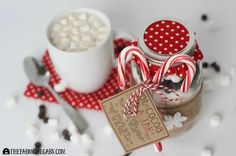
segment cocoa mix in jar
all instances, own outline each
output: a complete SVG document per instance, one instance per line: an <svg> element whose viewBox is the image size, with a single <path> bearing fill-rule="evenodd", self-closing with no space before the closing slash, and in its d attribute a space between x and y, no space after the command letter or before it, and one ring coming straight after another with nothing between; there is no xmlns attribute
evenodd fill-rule
<svg viewBox="0 0 236 156"><path fill-rule="evenodd" d="M155 74L160 68L165 60L171 56L179 54L183 54L187 55L194 60L196 71L187 92L181 92L181 86L187 74L187 65L183 63L177 63L170 67L167 73L161 81L162 89L160 90L161 94L155 93L157 92L152 92L153 98L156 103L157 107L162 111L165 124L171 136L176 136L180 134L190 128L191 128L198 116L201 106L202 82L202 66L201 61L203 57L202 53L195 38L195 34L191 31L187 25L180 21L175 19L166 19L168 18L158 20L149 25L146 29L141 35L138 40L133 42L133 45L138 47L146 56L151 77L155 75ZM137 58L133 57L132 62L132 76L135 83L142 83L143 79L140 67Z"/></svg>

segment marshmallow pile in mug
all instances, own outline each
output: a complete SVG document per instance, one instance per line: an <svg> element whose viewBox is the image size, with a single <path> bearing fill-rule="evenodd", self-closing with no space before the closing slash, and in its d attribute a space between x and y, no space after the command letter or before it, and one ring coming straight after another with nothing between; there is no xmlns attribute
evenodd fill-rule
<svg viewBox="0 0 236 156"><path fill-rule="evenodd" d="M108 34L108 29L104 22L97 16L91 13L85 12L79 12L73 11L62 17L52 25L51 29L49 33L49 37L52 44L56 47L62 50L67 51L76 52L85 51L91 48L98 46L101 42L105 40Z"/></svg>

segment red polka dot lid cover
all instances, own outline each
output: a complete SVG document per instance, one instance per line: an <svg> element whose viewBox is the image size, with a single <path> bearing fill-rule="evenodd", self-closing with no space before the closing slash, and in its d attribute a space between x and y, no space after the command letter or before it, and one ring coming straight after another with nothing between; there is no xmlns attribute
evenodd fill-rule
<svg viewBox="0 0 236 156"><path fill-rule="evenodd" d="M187 47L190 41L190 33L186 27L182 24L176 21L170 20L160 20L155 22L154 22L146 28L145 32L144 30L143 40L145 44L151 52L156 54L160 56L168 56L176 54L181 52L185 50ZM175 74L180 77L184 77L187 69L187 66L183 64L184 65L174 66L176 67L171 67L167 75L171 75ZM197 63L203 59L203 55L196 41L193 42L196 43L196 47L192 57ZM149 63L150 71L153 76L159 68L159 66ZM135 41L134 40L133 45L137 46L139 42Z"/></svg>

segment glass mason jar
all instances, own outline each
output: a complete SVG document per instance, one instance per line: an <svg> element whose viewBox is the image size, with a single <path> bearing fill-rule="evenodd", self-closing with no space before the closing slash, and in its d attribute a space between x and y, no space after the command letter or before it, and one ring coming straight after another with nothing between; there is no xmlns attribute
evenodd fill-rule
<svg viewBox="0 0 236 156"><path fill-rule="evenodd" d="M152 92L153 98L159 110L162 110L163 114L163 118L166 126L169 132L170 136L176 136L187 130L192 127L198 116L201 106L202 82L202 66L201 61L203 56L198 46L197 42L195 38L195 34L184 24L178 20L172 19L162 19L152 23L152 24L148 26L144 32L139 38L138 40L133 42L133 45L137 46L146 56L151 75L153 76L165 60L172 55L179 54L186 54L190 56L195 60L196 64L196 72L194 76L193 80L188 91L184 93L180 91L180 88L186 73L187 68L185 64L177 64L170 68L167 73L164 77L160 83L167 88L160 91L169 99L174 99L177 94L180 98L176 101L167 100L163 102L160 97L156 92ZM139 66L134 57L131 62L132 76L135 84L141 83L143 80ZM173 88L174 93L169 91Z"/></svg>

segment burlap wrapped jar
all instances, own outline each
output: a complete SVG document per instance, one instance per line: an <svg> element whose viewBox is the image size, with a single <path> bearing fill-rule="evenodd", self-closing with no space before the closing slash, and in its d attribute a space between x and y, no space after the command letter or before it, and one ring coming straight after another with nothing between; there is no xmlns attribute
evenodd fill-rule
<svg viewBox="0 0 236 156"><path fill-rule="evenodd" d="M195 38L195 34L184 24L178 20L172 19L160 19L147 26L145 30L141 35L138 40L133 42L133 46L134 45L140 48L146 56L150 71L151 75L153 76L167 58L173 55L180 54L187 54L195 60L196 70L193 81L192 81L191 85L186 93L180 92L180 87L186 74L186 66L183 64L177 64L170 68L168 72L163 79L161 83L163 85L168 89L161 90L167 99L175 99L178 94L178 100L168 100L162 101L160 95L153 91L153 98L159 110L163 112L163 118L167 128L171 136L176 136L192 127L198 116L201 106L202 84L202 68L201 61L203 56L200 50L197 42ZM135 84L140 83L143 81L141 73L139 66L135 57L132 60L132 76ZM172 89L174 93L168 91Z"/></svg>

